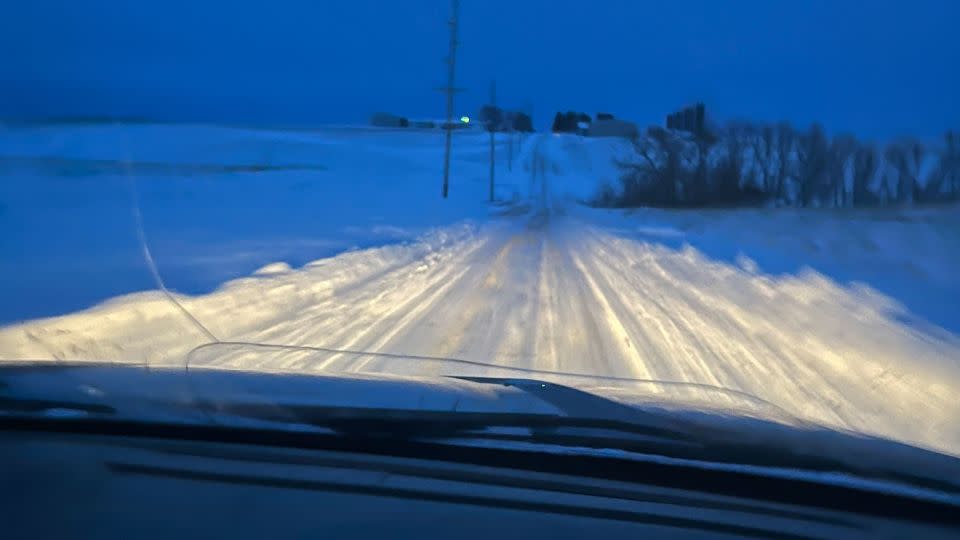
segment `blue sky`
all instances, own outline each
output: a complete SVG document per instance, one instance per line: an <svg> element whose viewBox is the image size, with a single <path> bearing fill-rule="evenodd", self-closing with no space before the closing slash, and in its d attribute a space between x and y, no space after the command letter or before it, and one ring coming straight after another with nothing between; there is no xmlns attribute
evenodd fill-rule
<svg viewBox="0 0 960 540"><path fill-rule="evenodd" d="M659 122L670 109L701 99L718 118L787 119L801 125L820 120L831 132L850 131L872 139L907 134L929 137L960 126L960 41L957 37L960 3L955 0L644 1L640 0L462 0L458 83L468 91L458 96L460 112L470 114L485 101L491 79L496 79L500 104L522 108L532 106L537 125L546 125L556 110L608 111L644 124ZM167 120L305 124L363 121L376 109L413 116L442 116L444 100L434 89L444 82L449 0L277 0L258 2L211 0L34 0L4 3L0 13L0 117L43 117L69 115L121 115Z"/></svg>

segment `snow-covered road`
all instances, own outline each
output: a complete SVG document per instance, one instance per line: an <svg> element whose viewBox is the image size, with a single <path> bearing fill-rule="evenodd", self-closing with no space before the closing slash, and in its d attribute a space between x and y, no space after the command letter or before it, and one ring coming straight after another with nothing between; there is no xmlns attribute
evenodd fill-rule
<svg viewBox="0 0 960 540"><path fill-rule="evenodd" d="M228 281L209 294L173 295L177 304L160 290L122 295L84 311L0 327L0 357L11 360L75 359L260 370L351 371L403 374L501 374L506 371L436 358L488 363L545 378L543 370L713 385L753 394L803 419L884 436L960 455L960 340L946 329L907 321L901 304L877 290L808 270L771 275L749 260L729 260L710 252L697 230L731 230L723 239L737 242L753 256L774 253L780 243L798 251L810 243L798 236L813 226L785 227L799 238L791 243L772 238L788 210L765 216L655 212L638 215L593 210L568 202L528 205L522 199L495 209L486 217L438 227L405 243L346 252L292 269L284 263L269 264L254 275ZM514 185L530 183L530 194L544 194L543 187L583 179L583 169L610 163L608 152L595 160L578 141L545 137L530 141L526 167L518 167ZM843 241L843 257L832 255L822 243L812 244L825 266L841 263L864 275L919 276L942 289L952 278L931 260L957 239L950 235L929 243L931 256L896 256L889 263L870 251L865 259L883 262L872 274ZM929 227L931 231L948 230L923 214L915 222L884 219L882 227ZM751 226L769 228L755 235L772 241L747 245ZM899 260L909 261L909 274L883 273ZM550 182L535 186L538 161ZM873 250L876 238L864 236L862 244ZM871 222L857 231L881 231ZM911 231L912 250L923 248Z"/></svg>
<svg viewBox="0 0 960 540"><path fill-rule="evenodd" d="M181 299L182 305L220 340L231 344L201 348L189 356L191 364L245 369L359 371L433 375L464 372L461 366L423 360L368 356L307 349L290 350L236 345L244 342L462 359L520 368L708 384L749 392L802 418L950 450L960 448L955 418L960 417L960 403L955 399L958 375L950 360L959 354L956 340L931 338L886 315L884 302L854 288L843 288L816 274L777 280L706 258L698 252L622 238L574 209L501 216L480 227L466 225L438 231L418 243L350 253L292 270L281 265L265 269L259 276L233 281L212 294ZM208 341L172 303L151 292L105 304L88 312L0 330L0 348L19 357L92 358L182 363L191 349Z"/></svg>

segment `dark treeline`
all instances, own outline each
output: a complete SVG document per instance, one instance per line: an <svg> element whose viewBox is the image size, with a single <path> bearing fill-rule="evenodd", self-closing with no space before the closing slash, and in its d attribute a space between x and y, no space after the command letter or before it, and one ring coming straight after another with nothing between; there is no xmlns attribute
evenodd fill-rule
<svg viewBox="0 0 960 540"><path fill-rule="evenodd" d="M582 112L569 111L565 113L557 112L550 130L555 133L575 133L580 131L578 124L584 124L589 125L592 121L589 115ZM606 115L611 118L613 115Z"/></svg>
<svg viewBox="0 0 960 540"><path fill-rule="evenodd" d="M699 136L653 126L631 141L632 151L629 158L616 161L621 173L619 190L607 185L595 201L602 206L650 206L683 207L776 205L806 207L855 207L946 202L960 199L960 134L951 132L935 145L928 146L915 139L905 138L882 145L861 141L850 135L828 137L818 124L801 131L785 123L769 125L735 123Z"/></svg>
<svg viewBox="0 0 960 540"><path fill-rule="evenodd" d="M527 113L519 111L510 111L502 109L494 105L483 105L479 112L478 119L481 124L490 131L507 132L516 132L527 133L535 131L531 117Z"/></svg>

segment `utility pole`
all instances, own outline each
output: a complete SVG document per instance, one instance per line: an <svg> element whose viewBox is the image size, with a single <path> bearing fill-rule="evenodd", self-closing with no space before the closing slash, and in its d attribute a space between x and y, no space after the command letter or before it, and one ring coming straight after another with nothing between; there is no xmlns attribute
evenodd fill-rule
<svg viewBox="0 0 960 540"><path fill-rule="evenodd" d="M495 135L497 126L494 121L491 121L491 125L487 126L490 134L490 156L489 201L494 203L495 167ZM490 92L490 104L495 112L496 108L496 85L495 81L491 81Z"/></svg>
<svg viewBox="0 0 960 540"><path fill-rule="evenodd" d="M512 162L514 150L514 141L515 135L512 124L508 126L507 136L508 138L508 145L507 168L508 172L512 172Z"/></svg>
<svg viewBox="0 0 960 540"><path fill-rule="evenodd" d="M459 0L451 0L451 17L448 23L450 27L449 52L446 61L448 65L448 74L447 85L445 89L447 101L446 135L445 146L444 169L442 192L443 198L447 198L449 189L450 155L451 151L454 109L454 93L458 90L454 87L455 75L455 64L457 43L457 32L459 5Z"/></svg>

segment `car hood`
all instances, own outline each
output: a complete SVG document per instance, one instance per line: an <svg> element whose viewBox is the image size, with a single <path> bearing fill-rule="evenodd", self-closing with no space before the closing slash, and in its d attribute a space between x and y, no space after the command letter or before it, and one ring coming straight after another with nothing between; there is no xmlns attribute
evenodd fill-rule
<svg viewBox="0 0 960 540"><path fill-rule="evenodd" d="M735 392L698 385L636 381L633 386L604 380L574 386L541 379L500 377L410 376L347 373L297 374L273 374L211 369L160 369L98 364L5 364L0 370L0 402L9 404L3 415L17 410L13 403L29 403L33 415L71 417L109 411L111 418L146 421L215 423L243 426L246 420L226 415L211 419L220 404L243 403L275 407L281 413L290 406L309 406L338 409L504 414L527 414L617 421L681 432L706 446L721 445L750 450L742 455L788 454L804 462L832 463L850 471L925 480L960 494L960 459L888 440L828 428L799 420L761 400ZM752 458L743 457L746 466Z"/></svg>

